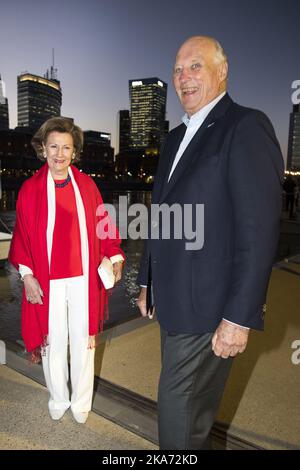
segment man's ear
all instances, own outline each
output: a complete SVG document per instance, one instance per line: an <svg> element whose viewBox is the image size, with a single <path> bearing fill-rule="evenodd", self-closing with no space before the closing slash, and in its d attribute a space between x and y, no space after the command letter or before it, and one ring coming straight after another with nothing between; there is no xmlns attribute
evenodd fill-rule
<svg viewBox="0 0 300 470"><path fill-rule="evenodd" d="M220 82L227 80L228 74L228 63L226 62L224 62L219 65L219 74Z"/></svg>

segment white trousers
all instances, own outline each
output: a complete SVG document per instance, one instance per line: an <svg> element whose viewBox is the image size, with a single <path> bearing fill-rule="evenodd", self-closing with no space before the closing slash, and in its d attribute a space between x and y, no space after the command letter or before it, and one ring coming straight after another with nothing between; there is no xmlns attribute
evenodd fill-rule
<svg viewBox="0 0 300 470"><path fill-rule="evenodd" d="M71 408L75 412L87 412L91 410L94 378L94 359L95 349L88 349L88 313L85 308L84 280L83 276L69 278L50 281L49 322L49 333L48 340L49 344L46 348L46 355L42 357L43 368L47 387L50 393L49 410L58 410ZM70 370L72 391L70 400L68 385L69 374L68 369L68 338L70 349Z"/></svg>

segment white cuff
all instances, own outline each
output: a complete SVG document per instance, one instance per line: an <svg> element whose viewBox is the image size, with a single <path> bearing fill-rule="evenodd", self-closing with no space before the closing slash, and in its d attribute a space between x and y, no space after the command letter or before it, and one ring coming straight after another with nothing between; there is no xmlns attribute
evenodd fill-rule
<svg viewBox="0 0 300 470"><path fill-rule="evenodd" d="M247 327L246 327L242 325L232 322L224 318L222 319L225 320L227 322L240 327L244 329L250 330L249 329L251 328Z"/></svg>
<svg viewBox="0 0 300 470"><path fill-rule="evenodd" d="M148 288L147 287L146 285L140 285L140 287L144 288Z"/></svg>
<svg viewBox="0 0 300 470"><path fill-rule="evenodd" d="M33 274L32 270L28 267L24 265L20 264L19 265L19 273L22 279L23 279L25 275L29 274L33 275Z"/></svg>
<svg viewBox="0 0 300 470"><path fill-rule="evenodd" d="M111 257L110 256L110 260L112 263L113 264L117 262L124 261L124 259L122 255L120 254L116 254L118 255L115 255Z"/></svg>

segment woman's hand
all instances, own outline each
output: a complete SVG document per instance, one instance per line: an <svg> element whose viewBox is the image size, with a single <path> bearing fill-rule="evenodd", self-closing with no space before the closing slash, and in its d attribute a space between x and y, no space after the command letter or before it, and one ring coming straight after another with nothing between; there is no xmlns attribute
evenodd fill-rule
<svg viewBox="0 0 300 470"><path fill-rule="evenodd" d="M113 263L113 271L115 278L115 283L116 283L121 280L122 276L123 266L123 261L121 261Z"/></svg>
<svg viewBox="0 0 300 470"><path fill-rule="evenodd" d="M23 279L24 283L26 298L29 303L42 305L43 303L42 298L44 294L37 279L31 274L26 274Z"/></svg>

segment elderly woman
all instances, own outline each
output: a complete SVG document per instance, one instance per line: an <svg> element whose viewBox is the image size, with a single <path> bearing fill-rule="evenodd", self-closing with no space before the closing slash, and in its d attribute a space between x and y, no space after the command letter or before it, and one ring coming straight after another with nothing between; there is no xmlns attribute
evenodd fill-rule
<svg viewBox="0 0 300 470"><path fill-rule="evenodd" d="M107 300L106 292L97 271L104 257L110 258L117 282L121 277L124 255L120 247L120 240L117 230L99 238L97 227L100 212L104 213L102 198L93 180L71 164L79 158L83 143L83 134L80 128L66 118L52 118L45 122L31 140L39 158L45 162L41 169L23 184L18 196L16 223L9 257L10 261L19 271L24 283L22 306L22 334L26 348L35 357L41 352L43 368L47 387L50 393L49 412L52 419L60 420L69 406L77 423L85 423L91 409L94 375L95 336L102 330ZM68 386L68 338L70 349L70 367L72 391L70 400Z"/></svg>

